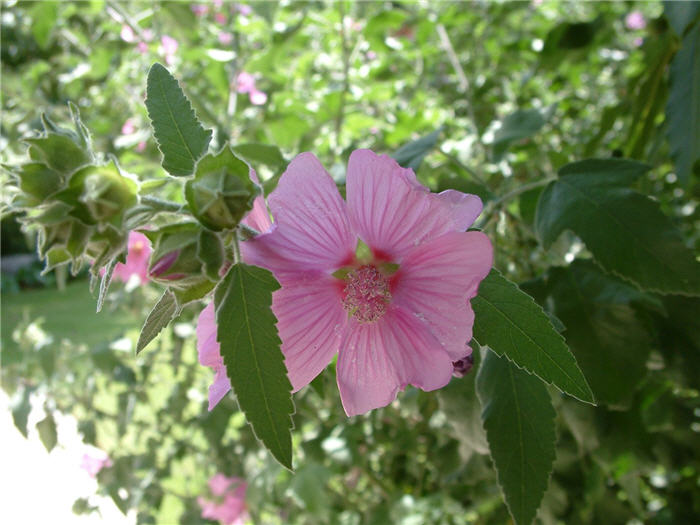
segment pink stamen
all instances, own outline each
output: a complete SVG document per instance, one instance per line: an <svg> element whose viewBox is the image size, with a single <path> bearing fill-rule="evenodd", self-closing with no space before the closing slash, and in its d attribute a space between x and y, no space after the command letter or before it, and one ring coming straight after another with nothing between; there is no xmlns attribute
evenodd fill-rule
<svg viewBox="0 0 700 525"><path fill-rule="evenodd" d="M386 313L391 296L388 279L374 265L365 265L347 274L344 291L343 306L346 311L360 323L369 323L378 320Z"/></svg>

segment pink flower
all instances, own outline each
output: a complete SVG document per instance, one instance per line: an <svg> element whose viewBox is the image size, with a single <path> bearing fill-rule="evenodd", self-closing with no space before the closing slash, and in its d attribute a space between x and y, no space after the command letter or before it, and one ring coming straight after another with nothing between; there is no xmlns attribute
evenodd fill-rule
<svg viewBox="0 0 700 525"><path fill-rule="evenodd" d="M106 467L111 467L113 463L106 452L94 448L89 452L84 453L82 458L81 467L87 472L90 477L95 478L102 469Z"/></svg>
<svg viewBox="0 0 700 525"><path fill-rule="evenodd" d="M220 12L215 14L214 18L216 22L217 23L221 25L225 24L227 20L225 14Z"/></svg>
<svg viewBox="0 0 700 525"><path fill-rule="evenodd" d="M113 277L121 280L126 283L133 275L137 276L142 284L148 281L148 262L151 252L150 242L146 236L141 233L134 231L130 231L128 241L128 250L125 264L119 262L116 266L113 273Z"/></svg>
<svg viewBox="0 0 700 525"><path fill-rule="evenodd" d="M633 45L636 47L640 47L643 45L643 41L644 42L642 37L636 37L633 41Z"/></svg>
<svg viewBox="0 0 700 525"><path fill-rule="evenodd" d="M123 135L129 135L134 133L136 128L135 127L133 119L129 118L124 123L121 129L122 136Z"/></svg>
<svg viewBox="0 0 700 525"><path fill-rule="evenodd" d="M241 525L250 518L246 508L245 500L247 485L241 478L232 477L231 479L221 474L217 474L209 480L209 486L213 495L216 497L214 501L206 499L202 497L198 497L198 502L202 510L201 516L206 519L216 520L225 525Z"/></svg>
<svg viewBox="0 0 700 525"><path fill-rule="evenodd" d="M248 93L255 90L255 78L249 73L242 71L237 75L236 80L236 89L238 93Z"/></svg>
<svg viewBox="0 0 700 525"><path fill-rule="evenodd" d="M236 8L241 15L245 16L249 16L252 12L252 8L249 6L245 4L238 4L237 3Z"/></svg>
<svg viewBox="0 0 700 525"><path fill-rule="evenodd" d="M347 204L341 197L331 177L312 153L302 153L291 162L268 201L275 223L252 240L243 243L241 250L245 262L270 269L283 286L273 294L273 307L289 377L295 392L309 383L338 353L337 380L344 409L350 417L391 403L399 390L410 384L430 392L449 383L456 362L471 354L470 342L474 317L469 301L476 295L480 281L489 273L493 258L491 242L482 232L465 232L483 209L479 197L451 190L434 195L417 181L414 171L401 168L391 157L359 149L350 155L346 182ZM368 246L367 255L357 255L358 236ZM211 358L218 353L218 345L211 344Z"/></svg>
<svg viewBox="0 0 700 525"><path fill-rule="evenodd" d="M161 42L164 54L165 54L166 58L174 56L179 46L177 40L167 35L161 36Z"/></svg>
<svg viewBox="0 0 700 525"><path fill-rule="evenodd" d="M137 49L139 53L144 54L148 53L148 45L146 42L142 41L137 44Z"/></svg>
<svg viewBox="0 0 700 525"><path fill-rule="evenodd" d="M142 31L142 35L145 41L149 42L153 40L154 34L152 30L148 28L147 28Z"/></svg>
<svg viewBox="0 0 700 525"><path fill-rule="evenodd" d="M140 153L144 151L145 150L147 145L145 141L141 141L136 145L135 150Z"/></svg>
<svg viewBox="0 0 700 525"><path fill-rule="evenodd" d="M201 4L195 4L191 5L191 11L198 17L204 16L208 11L208 6Z"/></svg>
<svg viewBox="0 0 700 525"><path fill-rule="evenodd" d="M226 45L230 44L233 40L233 36L231 33L227 32L220 32L218 35L218 39L221 44Z"/></svg>
<svg viewBox="0 0 700 525"><path fill-rule="evenodd" d="M135 41L135 35L133 30L130 26L125 24L122 27L120 34L121 39L127 43L131 43Z"/></svg>
<svg viewBox="0 0 700 525"><path fill-rule="evenodd" d="M254 88L249 94L249 98L252 105L261 105L265 104L267 100L267 94Z"/></svg>
<svg viewBox="0 0 700 525"><path fill-rule="evenodd" d="M216 9L221 9L221 8L223 5L223 0L213 0L213 4Z"/></svg>
<svg viewBox="0 0 700 525"><path fill-rule="evenodd" d="M646 27L646 21L643 15L640 11L632 11L626 16L625 20L625 24L628 29L633 30L638 30L642 29Z"/></svg>

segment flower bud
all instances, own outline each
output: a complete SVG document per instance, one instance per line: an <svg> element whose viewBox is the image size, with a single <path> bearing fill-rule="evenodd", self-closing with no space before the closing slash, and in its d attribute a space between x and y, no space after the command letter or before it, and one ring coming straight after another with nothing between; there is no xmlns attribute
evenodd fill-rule
<svg viewBox="0 0 700 525"><path fill-rule="evenodd" d="M217 231L234 229L246 213L252 209L254 200L261 192L260 187L250 180L249 173L249 167L234 155L227 145L219 154L208 155L199 161L194 179L187 182L185 189L185 195L189 206L194 216L208 229Z"/></svg>
<svg viewBox="0 0 700 525"><path fill-rule="evenodd" d="M206 279L203 274L202 265L197 256L197 250L200 227L194 223L182 223L169 226L156 231L144 232L154 245L148 270L149 277L158 282L171 285L177 280L177 286L186 287Z"/></svg>
<svg viewBox="0 0 700 525"><path fill-rule="evenodd" d="M99 167L91 166L82 169L73 176L77 184L82 184L82 191L79 199L87 208L92 219L96 222L106 222L111 220L136 201L136 184L120 173L114 164Z"/></svg>

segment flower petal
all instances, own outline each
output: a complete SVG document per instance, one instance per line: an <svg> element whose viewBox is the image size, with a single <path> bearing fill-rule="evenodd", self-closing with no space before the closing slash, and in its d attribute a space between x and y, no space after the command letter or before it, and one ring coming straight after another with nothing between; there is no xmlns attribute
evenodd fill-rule
<svg viewBox="0 0 700 525"><path fill-rule="evenodd" d="M300 281L284 286L273 294L272 309L278 320L277 326L282 344L281 348L284 355L289 378L295 392L311 382L329 363L337 351L347 323L347 315L342 306L340 281L329 276L318 274L307 281Z"/></svg>
<svg viewBox="0 0 700 525"><path fill-rule="evenodd" d="M373 323L358 323L351 319L339 352L337 367L337 380L344 409L348 416L364 413L372 409L388 405L395 399L398 390L410 383L427 391L443 387L449 382L453 371L452 360L422 321L399 307L393 307L379 320Z"/></svg>
<svg viewBox="0 0 700 525"><path fill-rule="evenodd" d="M215 316L214 302L212 302L201 311L198 320L196 330L198 355L200 364L204 366L217 367L224 363L220 355L220 348L216 338L217 331Z"/></svg>
<svg viewBox="0 0 700 525"><path fill-rule="evenodd" d="M312 153L302 153L291 162L267 201L275 221L270 232L243 243L241 248L244 261L270 269L282 283L289 279L296 279L295 274L322 271L328 273L334 271L352 258L356 245L356 238L351 230L345 205L331 177Z"/></svg>
<svg viewBox="0 0 700 525"><path fill-rule="evenodd" d="M451 232L411 250L404 258L396 275L392 290L393 301L402 308L427 321L433 333L454 361L464 357L471 352L467 344L471 339L474 315L468 300L476 295L479 284L489 272L493 263L493 249L487 236L480 232Z"/></svg>
<svg viewBox="0 0 700 525"><path fill-rule="evenodd" d="M254 199L253 209L243 218L242 223L262 233L268 232L272 226L272 222L265 202L264 195L260 195ZM262 186L254 169L249 169L249 178L257 185Z"/></svg>
<svg viewBox="0 0 700 525"><path fill-rule="evenodd" d="M480 214L483 208L481 199L476 195L463 193L456 190L446 190L436 195L442 202L449 207L451 213L455 231L466 231Z"/></svg>
<svg viewBox="0 0 700 525"><path fill-rule="evenodd" d="M231 389L231 385L226 373L226 367L222 365L216 369L216 373L213 381L209 389L209 401L208 410L211 411Z"/></svg>
<svg viewBox="0 0 700 525"><path fill-rule="evenodd" d="M375 252L379 252L394 260L398 259L411 248L454 229L450 208L439 198L418 182L413 170L401 168L393 159L385 155L377 155L369 150L356 150L350 156L347 173L347 191L348 211L351 223L361 237Z"/></svg>

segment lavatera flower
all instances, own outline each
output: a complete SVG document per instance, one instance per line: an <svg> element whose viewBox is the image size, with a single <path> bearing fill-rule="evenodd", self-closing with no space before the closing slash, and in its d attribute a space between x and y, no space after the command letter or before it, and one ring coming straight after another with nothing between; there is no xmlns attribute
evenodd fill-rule
<svg viewBox="0 0 700 525"><path fill-rule="evenodd" d="M313 153L302 153L292 161L268 200L274 222L263 234L243 243L241 250L245 262L270 269L282 286L273 295L273 307L290 381L295 392L311 382L337 354L337 381L344 410L349 417L389 404L408 383L427 391L444 387L453 375L453 363L469 356L474 316L470 303L493 263L492 245L484 233L466 231L483 209L479 197L450 190L435 195L417 181L413 170L401 168L391 157L359 149L350 155L346 180L347 203L342 198L334 182ZM200 358L219 359L215 333L213 304L203 311L198 328Z"/></svg>

